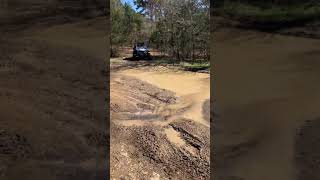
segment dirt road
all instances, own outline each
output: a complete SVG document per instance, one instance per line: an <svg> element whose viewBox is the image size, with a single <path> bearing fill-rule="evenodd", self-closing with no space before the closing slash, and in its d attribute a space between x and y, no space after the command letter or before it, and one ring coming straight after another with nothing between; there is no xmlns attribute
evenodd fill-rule
<svg viewBox="0 0 320 180"><path fill-rule="evenodd" d="M106 45L104 40L105 34L105 17L95 19L83 20L76 23L61 24L54 20L54 25L50 24L50 19L46 19L46 24L34 24L22 30L16 31L3 32L0 41L0 64L0 175L0 179L22 179L26 180L43 179L52 180L89 179L104 178L106 173L106 152L105 148L108 143L105 125L106 80L107 76L104 72L106 68L105 62L106 54Z"/></svg>
<svg viewBox="0 0 320 180"><path fill-rule="evenodd" d="M166 67L146 65L142 66L140 62L126 62L120 59L113 59L111 69L111 150L111 169L112 179L209 179L210 173L210 155L210 122L209 118L210 78L209 74L186 72ZM113 68L120 66L124 68Z"/></svg>
<svg viewBox="0 0 320 180"><path fill-rule="evenodd" d="M246 30L228 28L216 31L213 35L215 41L212 47L216 53L215 62L215 80L218 114L214 119L216 126L214 127L215 153L216 175L218 179L273 180L300 180L307 179L311 180L319 178L319 152L320 143L319 134L315 133L320 129L319 123L320 111L319 77L320 69L319 59L320 55L320 40L279 35Z"/></svg>

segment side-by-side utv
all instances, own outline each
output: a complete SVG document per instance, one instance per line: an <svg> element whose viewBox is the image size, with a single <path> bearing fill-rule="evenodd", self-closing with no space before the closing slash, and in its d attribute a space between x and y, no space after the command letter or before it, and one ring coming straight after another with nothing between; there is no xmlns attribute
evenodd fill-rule
<svg viewBox="0 0 320 180"><path fill-rule="evenodd" d="M145 43L136 43L135 45L134 43L133 52L133 58L138 59L144 59L151 60L151 56L147 46L146 47Z"/></svg>

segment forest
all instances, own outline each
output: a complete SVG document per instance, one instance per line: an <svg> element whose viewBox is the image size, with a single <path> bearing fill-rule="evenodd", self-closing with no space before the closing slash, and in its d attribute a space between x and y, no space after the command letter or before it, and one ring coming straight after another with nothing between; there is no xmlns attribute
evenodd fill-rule
<svg viewBox="0 0 320 180"><path fill-rule="evenodd" d="M117 51L119 51L119 47L129 46L130 48L136 42L147 42L149 46L161 52L164 56L169 57L170 61L178 62L189 61L193 62L200 61L209 61L210 56L209 49L210 26L209 24L210 0L136 0L135 3L138 9L134 9L129 5L118 0L111 0L111 38L110 36L111 52L111 56L117 56Z"/></svg>

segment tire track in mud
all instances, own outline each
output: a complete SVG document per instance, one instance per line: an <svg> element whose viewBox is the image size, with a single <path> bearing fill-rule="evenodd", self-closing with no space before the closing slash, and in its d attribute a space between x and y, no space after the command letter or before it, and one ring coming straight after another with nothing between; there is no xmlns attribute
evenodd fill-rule
<svg viewBox="0 0 320 180"><path fill-rule="evenodd" d="M137 179L210 179L210 140L209 125L208 121L203 118L202 106L209 97L209 81L203 80L203 76L196 77L201 88L195 86L195 90L203 89L207 93L199 92L189 92L181 93L168 90L167 86L148 81L143 73L148 72L140 69L133 73L142 77L137 77L125 71L119 71L111 75L111 105L118 107L116 111L111 112L112 125L111 130L111 164L115 164L111 169L112 178ZM201 114L195 119L187 118L192 111L197 111L196 113ZM124 166L128 167L126 173L118 169ZM186 74L172 74L184 77ZM191 87L196 83L191 82ZM208 82L207 86L201 85ZM196 99L200 97L203 99ZM157 88L161 87L165 89Z"/></svg>

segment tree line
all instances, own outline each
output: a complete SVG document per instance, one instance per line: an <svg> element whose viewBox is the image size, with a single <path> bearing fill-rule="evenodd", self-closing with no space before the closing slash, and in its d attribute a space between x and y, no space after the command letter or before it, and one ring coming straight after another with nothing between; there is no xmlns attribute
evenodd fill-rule
<svg viewBox="0 0 320 180"><path fill-rule="evenodd" d="M210 4L209 0L136 0L135 3L137 7L136 11L129 8L131 19L125 15L125 11L126 4L122 5L119 0L112 0L112 10L111 15L112 29L111 42L120 44L131 43L134 41L148 41L151 46L157 49L175 61L184 61L209 60L209 39L210 35L209 26L209 18ZM134 27L128 32L126 32L126 28L120 26L125 19L130 19L126 24ZM121 9L122 13L116 10ZM121 37L121 35L125 35L125 37ZM122 42L119 41L121 38Z"/></svg>
<svg viewBox="0 0 320 180"><path fill-rule="evenodd" d="M120 0L111 0L111 32L110 41L111 49L110 47L111 52L111 56L116 56L117 54L117 49L121 46L129 46L133 44L135 39L138 34L142 29L143 19L142 15L138 13L128 4L122 4Z"/></svg>

